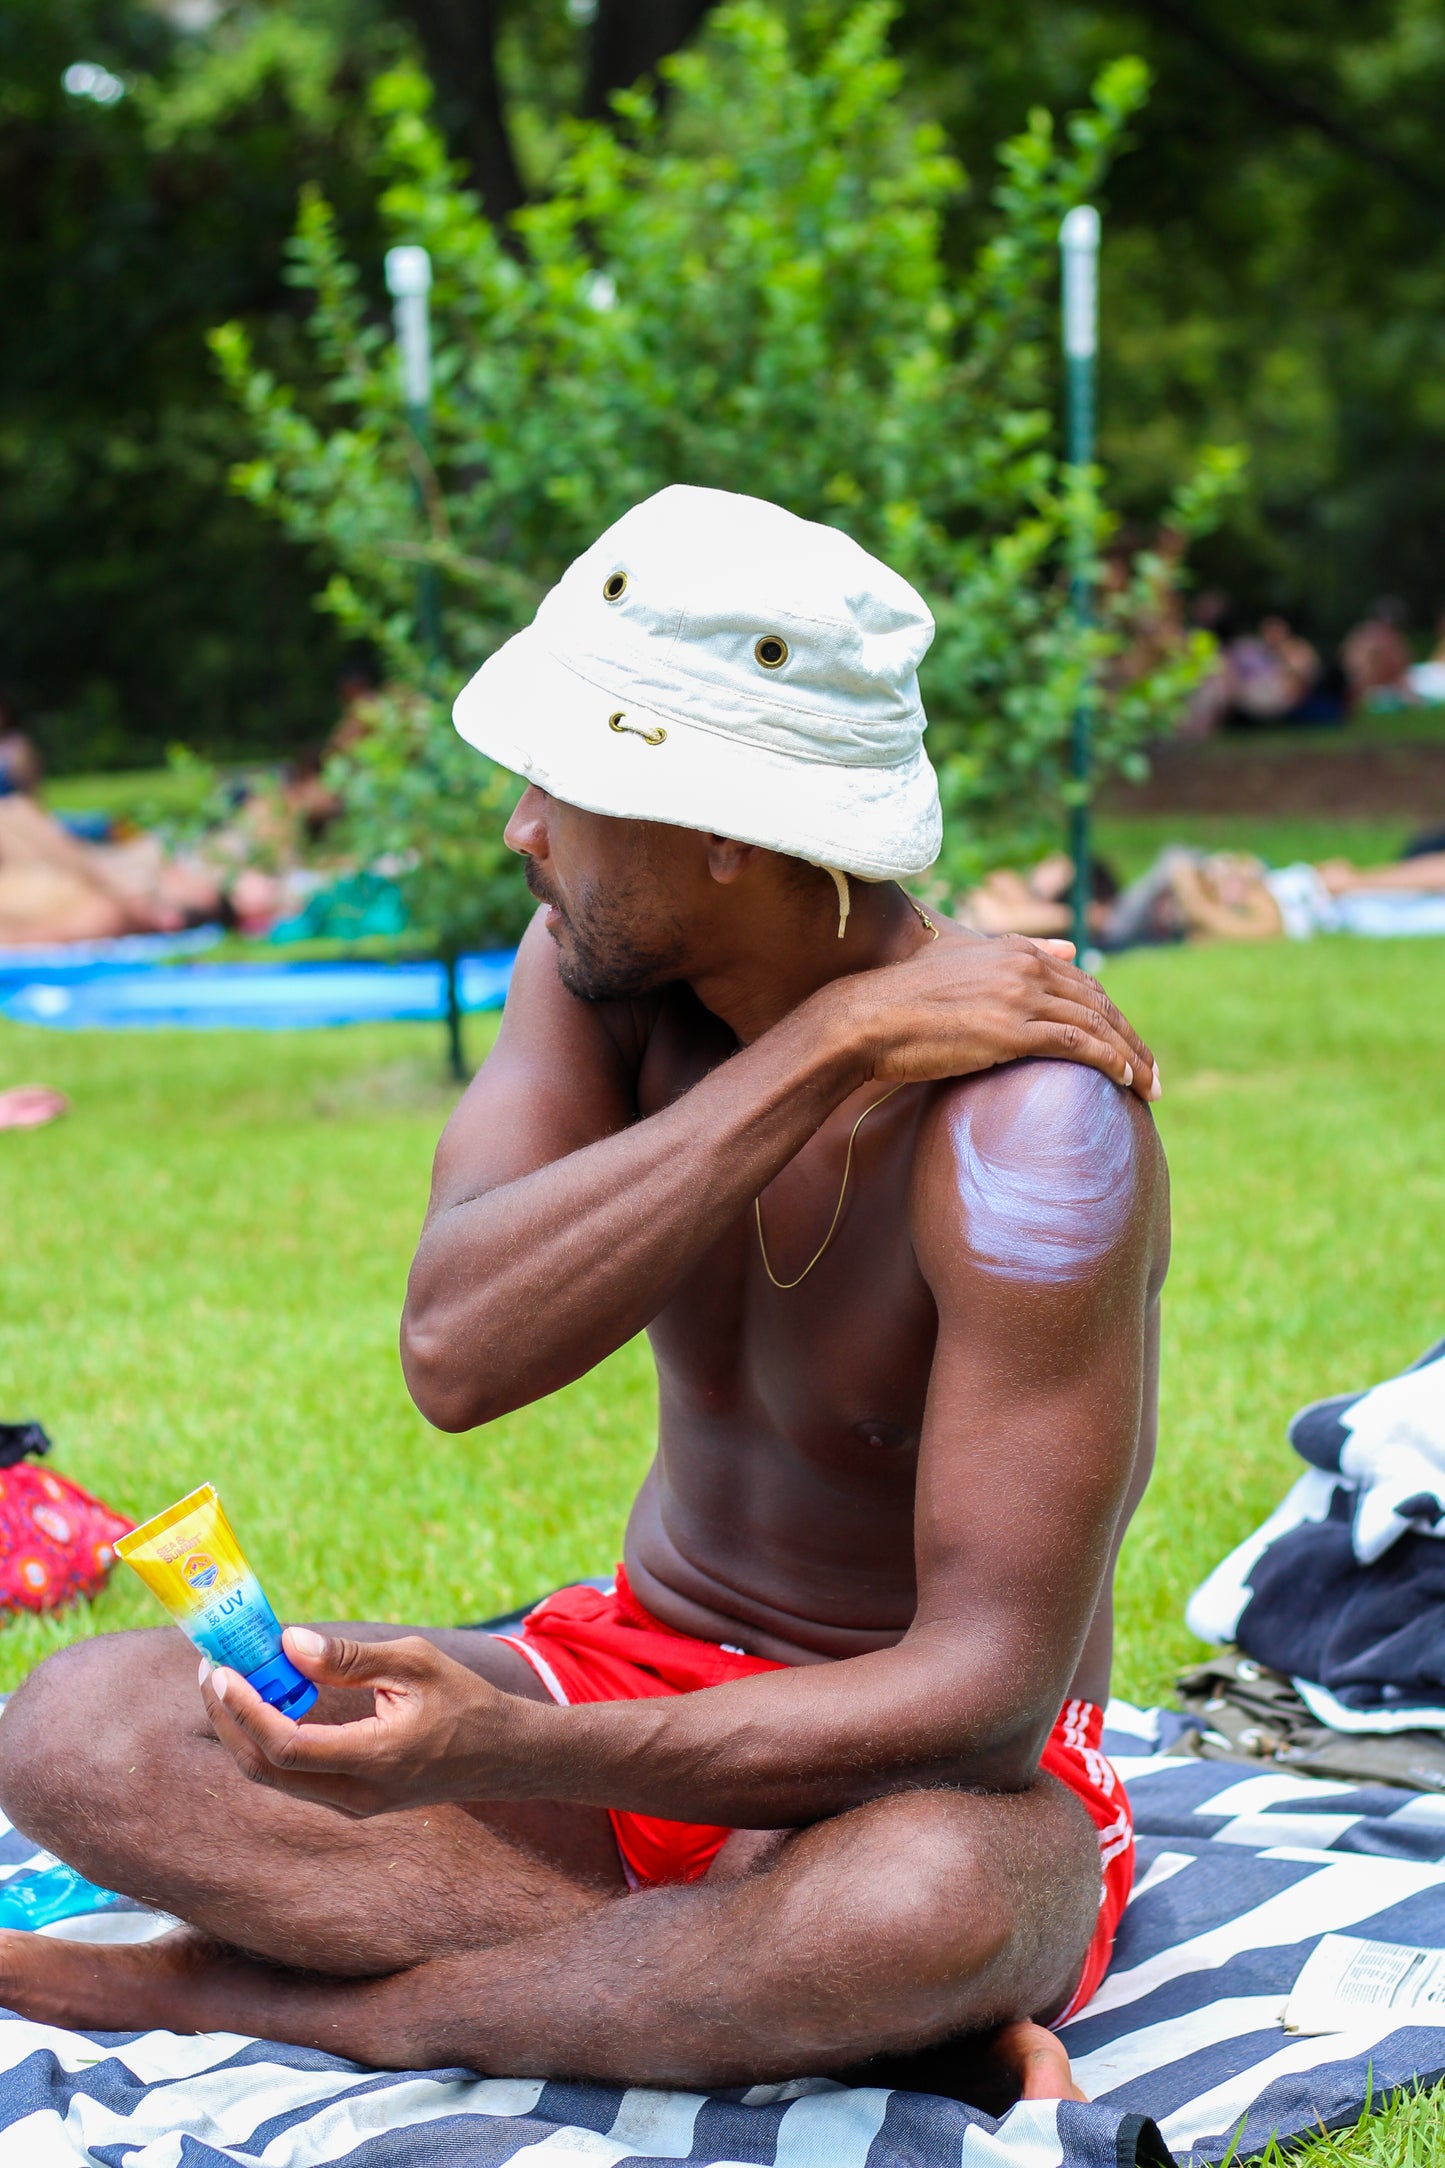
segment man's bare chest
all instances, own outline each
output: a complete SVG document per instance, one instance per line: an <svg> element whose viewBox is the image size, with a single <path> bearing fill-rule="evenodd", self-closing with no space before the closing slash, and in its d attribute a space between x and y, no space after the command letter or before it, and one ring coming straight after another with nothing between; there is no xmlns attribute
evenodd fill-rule
<svg viewBox="0 0 1445 2168"><path fill-rule="evenodd" d="M786 1457L837 1471L913 1458L920 1437L937 1327L934 1306L913 1257L898 1196L860 1193L849 1197L826 1249L816 1257L835 1202L809 1227L804 1214L778 1215L772 1195L762 1198L762 1238L756 1213L749 1209L679 1285L650 1328L663 1397L665 1430L682 1425L694 1446L743 1438L780 1447Z"/></svg>
<svg viewBox="0 0 1445 2168"><path fill-rule="evenodd" d="M874 1090L837 1110L676 1285L649 1329L663 1390L664 1435L684 1422L690 1440L745 1434L824 1463L879 1456L913 1459L921 1428L937 1325L934 1303L915 1261L909 1224L909 1191L922 1091L891 1095ZM736 1044L704 1011L684 1006L658 1017L639 1082L643 1112L681 1096Z"/></svg>

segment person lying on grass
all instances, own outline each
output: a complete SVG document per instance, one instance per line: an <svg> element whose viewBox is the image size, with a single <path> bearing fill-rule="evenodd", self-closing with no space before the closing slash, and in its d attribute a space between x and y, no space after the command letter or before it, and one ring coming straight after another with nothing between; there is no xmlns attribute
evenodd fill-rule
<svg viewBox="0 0 1445 2168"><path fill-rule="evenodd" d="M1092 867L1094 895L1088 910L1089 933L1107 951L1182 940L1260 940L1288 935L1301 939L1318 927L1337 930L1331 898L1404 899L1407 906L1445 893L1445 850L1430 836L1398 862L1362 867L1342 858L1272 870L1259 858L1240 852L1209 852L1184 844L1165 845L1148 870L1121 890L1098 860ZM999 868L959 901L957 917L979 933L1054 937L1072 924L1073 860L1057 852L1023 873ZM1364 930L1377 934L1418 929L1377 917ZM1346 915L1340 930L1359 930Z"/></svg>
<svg viewBox="0 0 1445 2168"><path fill-rule="evenodd" d="M1133 1873L1130 1808L1099 1743L1110 1666L1112 1566L1152 1458L1167 1200L1151 1054L1063 945L981 939L919 908L897 884L937 855L940 818L915 678L933 623L913 589L842 534L726 492L668 489L606 532L458 700L461 734L528 780L507 832L537 899L495 1048L446 1127L402 1321L404 1372L420 1410L459 1434L550 1394L647 1329L659 1369L659 1440L612 1587L563 1590L512 1633L351 1625L287 1632L288 1653L323 1688L315 1719L293 1725L226 1670L196 1680L190 1645L169 1629L91 1639L45 1661L0 1721L0 1802L21 1829L99 1882L136 1894L188 1924L146 1946L98 1948L14 1935L0 1942L0 2001L33 2017L92 2028L232 2029L367 2062L689 2087L784 2079L1001 2028L1017 2086L1065 2095L1069 2065L1045 2023L1086 2000L1102 1973Z"/></svg>

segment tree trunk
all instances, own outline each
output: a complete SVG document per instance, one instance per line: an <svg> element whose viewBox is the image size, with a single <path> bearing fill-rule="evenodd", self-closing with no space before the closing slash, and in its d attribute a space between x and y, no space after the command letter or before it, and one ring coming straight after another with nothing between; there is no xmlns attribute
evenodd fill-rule
<svg viewBox="0 0 1445 2168"><path fill-rule="evenodd" d="M488 217L501 229L526 197L509 131L496 60L496 45L503 0L398 0L419 39L435 92L437 118L452 154L465 162ZM685 43L699 27L713 0L599 0L588 37L586 77L581 109L586 117L608 117L611 95L654 70L659 60Z"/></svg>
<svg viewBox="0 0 1445 2168"><path fill-rule="evenodd" d="M437 117L453 155L465 161L489 219L501 228L525 197L509 133L495 61L499 10L496 0L400 0L421 44L435 92Z"/></svg>
<svg viewBox="0 0 1445 2168"><path fill-rule="evenodd" d="M463 1035L463 1015L460 996L459 957L452 952L442 957L446 983L446 1020L450 1074L458 1084L469 1082L470 1073L466 1065Z"/></svg>
<svg viewBox="0 0 1445 2168"><path fill-rule="evenodd" d="M589 39L587 75L582 104L583 117L607 117L613 91L628 87L655 68L659 60L685 44L703 21L712 0L599 0Z"/></svg>

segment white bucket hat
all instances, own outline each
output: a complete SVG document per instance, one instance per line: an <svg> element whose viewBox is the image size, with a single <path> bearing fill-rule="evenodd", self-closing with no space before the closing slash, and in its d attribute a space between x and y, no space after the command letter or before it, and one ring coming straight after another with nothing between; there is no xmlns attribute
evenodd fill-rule
<svg viewBox="0 0 1445 2168"><path fill-rule="evenodd" d="M697 828L875 881L919 874L934 862L942 842L937 779L921 744L925 720L915 673L935 630L926 604L906 581L844 534L752 497L674 485L631 509L572 564L527 626L492 655L463 689L452 712L458 733L494 761L585 811Z"/></svg>

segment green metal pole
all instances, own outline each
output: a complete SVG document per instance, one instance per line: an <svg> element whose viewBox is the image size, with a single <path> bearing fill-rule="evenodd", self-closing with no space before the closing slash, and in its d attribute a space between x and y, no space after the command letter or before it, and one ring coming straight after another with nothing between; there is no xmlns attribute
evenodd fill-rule
<svg viewBox="0 0 1445 2168"><path fill-rule="evenodd" d="M429 254L423 246L403 245L388 250L385 260L386 285L393 298L396 339L408 425L425 455L430 458L432 382L429 295L432 275ZM448 944L440 955L444 976L448 1066L456 1082L467 1082L458 956L454 945ZM441 665L444 655L435 566L422 562L417 574L417 625L420 641L432 665ZM417 498L425 515L425 495L418 478Z"/></svg>
<svg viewBox="0 0 1445 2168"><path fill-rule="evenodd" d="M462 1084L470 1080L470 1072L466 1064L463 1031L463 1013L460 989L460 957L450 947L442 958L445 977L446 1021L449 1069L454 1080Z"/></svg>
<svg viewBox="0 0 1445 2168"><path fill-rule="evenodd" d="M1060 230L1062 269L1062 322L1066 388L1066 442L1068 463L1078 470L1093 464L1095 441L1095 385L1098 319L1097 278L1100 220L1094 207L1080 204L1067 213ZM1071 809L1069 846L1074 865L1073 936L1080 963L1090 948L1088 913L1091 890L1092 850L1090 795L1092 767L1091 740L1092 687L1085 683L1074 711L1070 766L1078 797ZM1079 523L1072 538L1071 608L1079 628L1087 629L1094 619L1091 571L1092 537Z"/></svg>
<svg viewBox="0 0 1445 2168"><path fill-rule="evenodd" d="M442 636L435 566L424 562L418 569L417 590L418 624L422 643L433 662L440 662L442 658ZM428 460L431 454L431 421L430 408L408 406L408 423ZM423 495L418 483L418 497Z"/></svg>
<svg viewBox="0 0 1445 2168"><path fill-rule="evenodd" d="M429 458L431 443L432 362L428 297L432 276L428 250L418 245L403 245L388 250L385 259L386 284L393 298L394 325L408 425L423 451ZM417 593L418 630L431 661L440 662L442 648L435 568L424 562L418 570ZM425 496L418 479L417 496L425 513Z"/></svg>

